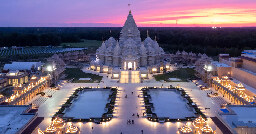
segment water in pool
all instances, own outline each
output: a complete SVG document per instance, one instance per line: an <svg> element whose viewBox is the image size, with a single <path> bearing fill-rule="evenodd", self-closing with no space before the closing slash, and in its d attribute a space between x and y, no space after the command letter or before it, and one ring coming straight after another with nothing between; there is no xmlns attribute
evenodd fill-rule
<svg viewBox="0 0 256 134"><path fill-rule="evenodd" d="M88 119L94 117L102 117L102 114L106 112L105 109L105 107L108 102L108 97L110 93L110 90L101 90L97 91L86 91L80 94L78 99L73 102L71 106L66 112L64 116L65 117L73 117L77 119Z"/></svg>
<svg viewBox="0 0 256 134"><path fill-rule="evenodd" d="M150 93L154 107L155 108L153 112L157 114L158 117L168 117L172 119L176 119L188 117L195 117L195 116L194 112L189 110L186 106L186 102L181 98L180 94L179 94L174 91L169 91L159 90L153 91L155 90L150 90Z"/></svg>

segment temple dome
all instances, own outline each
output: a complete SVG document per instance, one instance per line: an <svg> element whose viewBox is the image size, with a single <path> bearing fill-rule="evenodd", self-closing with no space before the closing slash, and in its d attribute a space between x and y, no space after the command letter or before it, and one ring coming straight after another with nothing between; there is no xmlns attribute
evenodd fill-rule
<svg viewBox="0 0 256 134"><path fill-rule="evenodd" d="M149 37L148 37L144 40L144 44L153 44L155 42Z"/></svg>
<svg viewBox="0 0 256 134"><path fill-rule="evenodd" d="M147 56L147 50L144 45L143 42L140 48L140 54L143 56Z"/></svg>
<svg viewBox="0 0 256 134"><path fill-rule="evenodd" d="M114 49L114 55L116 56L120 56L121 52L121 51L118 41Z"/></svg>
<svg viewBox="0 0 256 134"><path fill-rule="evenodd" d="M116 43L116 40L112 37L111 37L106 41L106 45L107 47L112 46Z"/></svg>

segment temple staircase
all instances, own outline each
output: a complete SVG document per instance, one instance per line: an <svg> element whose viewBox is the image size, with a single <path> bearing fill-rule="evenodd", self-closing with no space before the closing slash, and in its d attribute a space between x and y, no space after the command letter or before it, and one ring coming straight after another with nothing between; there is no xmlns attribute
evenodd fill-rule
<svg viewBox="0 0 256 134"><path fill-rule="evenodd" d="M140 83L141 81L140 75L140 71L121 71L120 75L120 79L119 82L122 83Z"/></svg>

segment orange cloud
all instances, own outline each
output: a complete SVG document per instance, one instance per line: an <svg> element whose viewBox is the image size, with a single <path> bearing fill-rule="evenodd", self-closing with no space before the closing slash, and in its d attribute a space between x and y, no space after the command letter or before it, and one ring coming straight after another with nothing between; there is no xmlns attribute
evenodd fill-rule
<svg viewBox="0 0 256 134"><path fill-rule="evenodd" d="M159 15L151 16L147 16L139 18L138 19L138 24L141 26L157 25L159 26L190 26L256 26L256 10L252 9L247 9L239 8L241 9L233 8L206 8L202 9L191 9L183 11L170 11L170 13L164 13L158 12ZM176 25L176 21L178 24Z"/></svg>

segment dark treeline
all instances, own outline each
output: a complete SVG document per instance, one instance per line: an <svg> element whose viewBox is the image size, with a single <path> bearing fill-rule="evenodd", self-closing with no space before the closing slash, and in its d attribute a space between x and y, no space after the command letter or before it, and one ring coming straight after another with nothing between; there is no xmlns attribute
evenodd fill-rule
<svg viewBox="0 0 256 134"><path fill-rule="evenodd" d="M205 53L211 56L215 56L220 53L228 53L232 56L236 56L240 55L241 51L245 49L256 49L256 28L219 28L215 29L209 28L172 28L146 27L142 27L138 29L141 31L141 36L144 41L146 37L147 30L149 30L149 34L152 39L156 38L161 47L163 47L165 51L173 53L178 50L182 51L182 50L195 52L198 53ZM45 28L37 28L0 28L0 46L38 46L55 45L59 45L64 42L79 42L83 39L94 40L105 40L112 36L118 40L120 34L121 28L114 27L108 28L86 28L82 27L82 28L77 27L73 28Z"/></svg>

